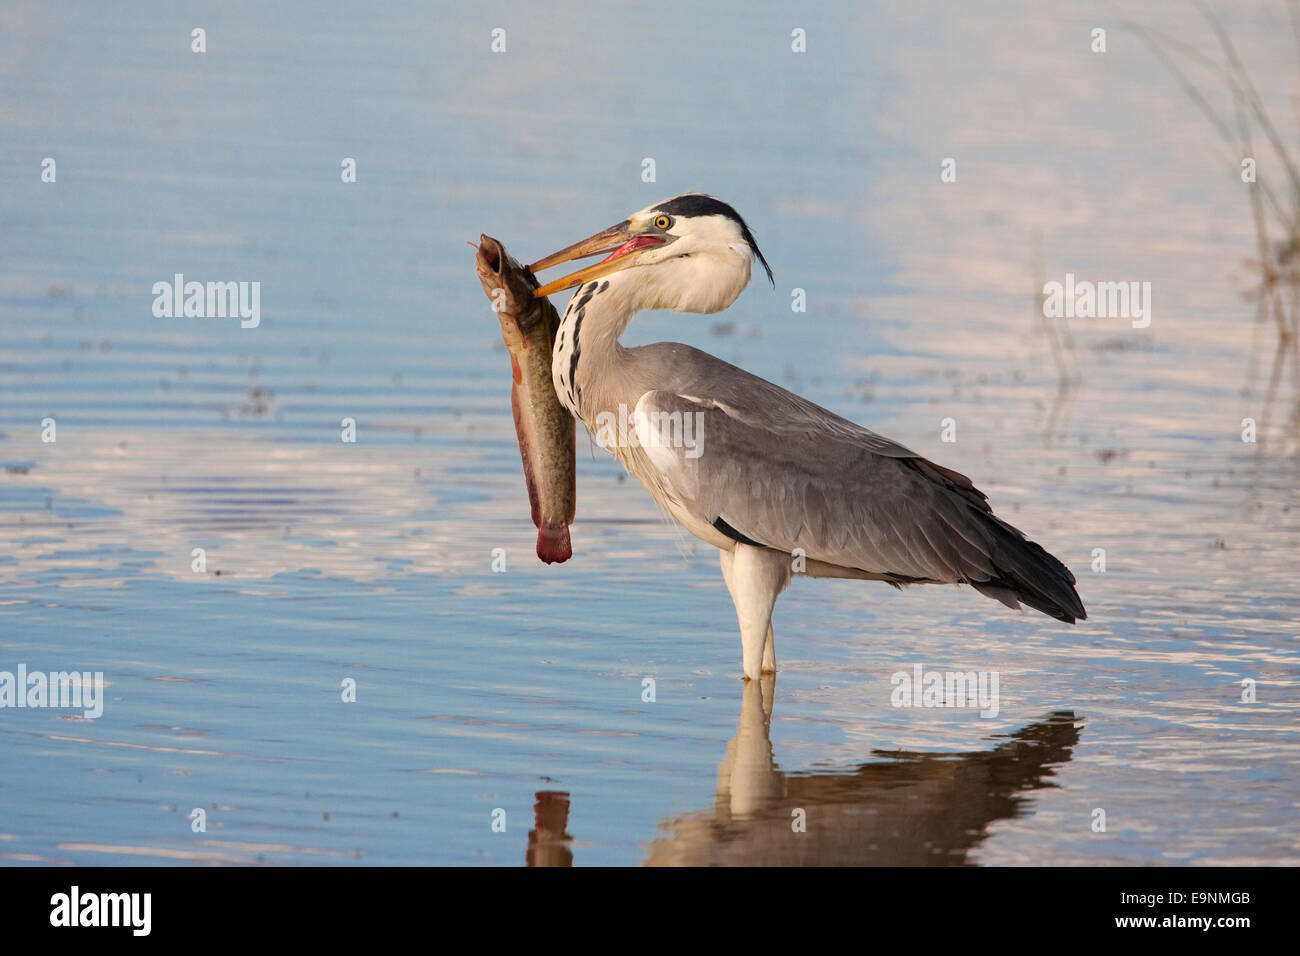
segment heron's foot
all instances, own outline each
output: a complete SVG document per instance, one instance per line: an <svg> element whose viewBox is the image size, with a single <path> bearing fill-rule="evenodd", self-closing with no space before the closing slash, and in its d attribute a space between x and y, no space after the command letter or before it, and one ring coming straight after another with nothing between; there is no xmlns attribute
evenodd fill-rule
<svg viewBox="0 0 1300 956"><path fill-rule="evenodd" d="M775 664L769 664L765 663L761 669L761 675L774 675L776 672Z"/></svg>

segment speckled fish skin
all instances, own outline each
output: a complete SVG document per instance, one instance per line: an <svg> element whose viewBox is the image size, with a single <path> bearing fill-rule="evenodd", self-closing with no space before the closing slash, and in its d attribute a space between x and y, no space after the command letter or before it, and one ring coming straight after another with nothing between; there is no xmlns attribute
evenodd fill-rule
<svg viewBox="0 0 1300 956"><path fill-rule="evenodd" d="M512 368L512 407L534 524L538 528L537 555L546 564L567 561L572 553L568 526L574 519L576 499L575 419L558 401L552 379L552 350L560 320L549 300L532 296L539 283L525 267L508 255L501 242L482 234L477 249L477 271L485 292L497 312Z"/></svg>

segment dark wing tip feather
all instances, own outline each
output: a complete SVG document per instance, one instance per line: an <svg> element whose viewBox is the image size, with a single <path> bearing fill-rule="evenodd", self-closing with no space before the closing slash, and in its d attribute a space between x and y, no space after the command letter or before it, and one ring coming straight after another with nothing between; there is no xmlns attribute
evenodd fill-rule
<svg viewBox="0 0 1300 956"><path fill-rule="evenodd" d="M1037 543L1026 539L1020 531L989 513L988 518L995 528L996 542L992 557L998 576L987 583L996 587L1007 588L1027 605L1058 620L1073 624L1088 617L1075 587L1076 579L1066 566Z"/></svg>
<svg viewBox="0 0 1300 956"><path fill-rule="evenodd" d="M903 460L927 478L959 496L965 502L971 515L993 533L993 546L988 556L993 565L994 576L978 581L967 579L980 593L1015 608L1017 600L1054 618L1071 624L1088 617L1075 587L1076 579L1065 565L1035 542L1026 539L1022 532L993 514L986 497L965 475L917 456Z"/></svg>

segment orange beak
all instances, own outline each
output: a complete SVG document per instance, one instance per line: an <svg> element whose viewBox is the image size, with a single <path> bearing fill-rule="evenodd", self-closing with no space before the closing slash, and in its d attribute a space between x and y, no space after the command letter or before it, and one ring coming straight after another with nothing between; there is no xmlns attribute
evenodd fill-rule
<svg viewBox="0 0 1300 956"><path fill-rule="evenodd" d="M607 257L600 262L577 271L540 287L533 293L535 297L542 297L581 285L587 281L605 276L636 264L637 257L632 254L638 250L663 244L668 240L660 236L642 235L631 232L626 220L542 259L528 267L533 273L572 260L608 253Z"/></svg>

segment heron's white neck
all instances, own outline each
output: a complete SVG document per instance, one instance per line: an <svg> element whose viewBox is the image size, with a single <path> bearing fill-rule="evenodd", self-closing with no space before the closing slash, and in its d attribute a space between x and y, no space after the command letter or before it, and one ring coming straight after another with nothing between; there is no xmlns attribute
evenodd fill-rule
<svg viewBox="0 0 1300 956"><path fill-rule="evenodd" d="M636 400L652 383L623 382L622 348L618 340L632 318L642 309L669 309L680 312L713 313L729 307L743 291L750 278L751 249L743 244L678 256L649 266L627 269L587 283L577 289L561 319L553 354L552 377L560 401L589 426L597 411L615 409L619 401ZM629 390L638 384L641 388L632 395Z"/></svg>
<svg viewBox="0 0 1300 956"><path fill-rule="evenodd" d="M618 339L632 318L642 307L635 294L636 285L617 275L591 281L578 288L561 318L553 353L552 371L553 381L559 399L574 415L588 424L598 411L618 404L622 347Z"/></svg>

